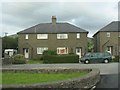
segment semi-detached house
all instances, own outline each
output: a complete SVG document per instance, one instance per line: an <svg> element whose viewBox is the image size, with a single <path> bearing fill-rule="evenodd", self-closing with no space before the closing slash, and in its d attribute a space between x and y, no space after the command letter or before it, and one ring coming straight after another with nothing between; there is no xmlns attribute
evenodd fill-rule
<svg viewBox="0 0 120 90"><path fill-rule="evenodd" d="M120 21L114 21L110 23L102 28L97 32L93 35L94 39L94 51L97 52L105 52L106 51L110 53L114 56L116 56L120 55Z"/></svg>
<svg viewBox="0 0 120 90"><path fill-rule="evenodd" d="M19 53L25 55L25 58L40 58L43 53L44 50L56 50L57 52L57 54L65 54L74 53L78 55L79 55L79 58L87 52L87 37L88 31L85 30L71 24L67 23L57 23L57 18L54 16L52 16L52 23L42 23L31 27L17 33L18 35L18 49Z"/></svg>

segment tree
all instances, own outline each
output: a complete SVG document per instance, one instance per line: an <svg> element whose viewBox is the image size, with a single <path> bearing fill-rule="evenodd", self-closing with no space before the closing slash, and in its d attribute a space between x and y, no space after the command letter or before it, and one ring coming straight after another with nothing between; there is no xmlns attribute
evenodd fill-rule
<svg viewBox="0 0 120 90"><path fill-rule="evenodd" d="M7 49L17 49L18 47L18 37L14 37L6 36L2 38L2 50L4 54L4 50Z"/></svg>
<svg viewBox="0 0 120 90"><path fill-rule="evenodd" d="M88 45L87 43L88 48L88 52L92 52L93 50L94 45L93 40L93 38L88 38Z"/></svg>

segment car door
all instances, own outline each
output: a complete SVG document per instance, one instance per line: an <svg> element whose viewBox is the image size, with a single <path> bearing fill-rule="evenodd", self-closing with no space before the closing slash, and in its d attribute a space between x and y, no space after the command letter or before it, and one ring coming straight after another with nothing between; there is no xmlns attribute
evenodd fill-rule
<svg viewBox="0 0 120 90"><path fill-rule="evenodd" d="M98 53L97 58L98 56L97 60L98 62L102 62L103 61L103 57L104 57L103 53Z"/></svg>
<svg viewBox="0 0 120 90"><path fill-rule="evenodd" d="M96 59L95 53L91 53L90 58L91 59L89 59L91 63L93 63L97 60Z"/></svg>

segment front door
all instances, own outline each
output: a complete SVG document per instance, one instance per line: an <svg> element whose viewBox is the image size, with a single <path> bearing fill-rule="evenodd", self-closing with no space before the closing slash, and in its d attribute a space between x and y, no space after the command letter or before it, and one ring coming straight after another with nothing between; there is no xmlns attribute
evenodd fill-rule
<svg viewBox="0 0 120 90"><path fill-rule="evenodd" d="M76 55L79 55L79 58L81 58L81 54L82 52L81 47L77 47L76 50Z"/></svg>
<svg viewBox="0 0 120 90"><path fill-rule="evenodd" d="M112 54L113 48L112 46L107 46L107 53L108 51L111 55Z"/></svg>
<svg viewBox="0 0 120 90"><path fill-rule="evenodd" d="M27 48L24 49L24 54L25 58L29 58L29 49Z"/></svg>

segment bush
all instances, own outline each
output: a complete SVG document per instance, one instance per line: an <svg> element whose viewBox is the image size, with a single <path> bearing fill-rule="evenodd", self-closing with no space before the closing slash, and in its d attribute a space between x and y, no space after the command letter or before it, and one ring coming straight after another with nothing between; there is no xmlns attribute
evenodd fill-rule
<svg viewBox="0 0 120 90"><path fill-rule="evenodd" d="M112 60L114 62L119 62L119 56L115 56Z"/></svg>
<svg viewBox="0 0 120 90"><path fill-rule="evenodd" d="M79 56L77 55L46 55L45 54L43 63L79 63Z"/></svg>
<svg viewBox="0 0 120 90"><path fill-rule="evenodd" d="M26 64L26 59L25 61L24 55L20 54L16 54L16 55L11 58L13 58L12 63L15 64Z"/></svg>
<svg viewBox="0 0 120 90"><path fill-rule="evenodd" d="M43 55L57 55L56 51L48 50L47 50L43 52Z"/></svg>

